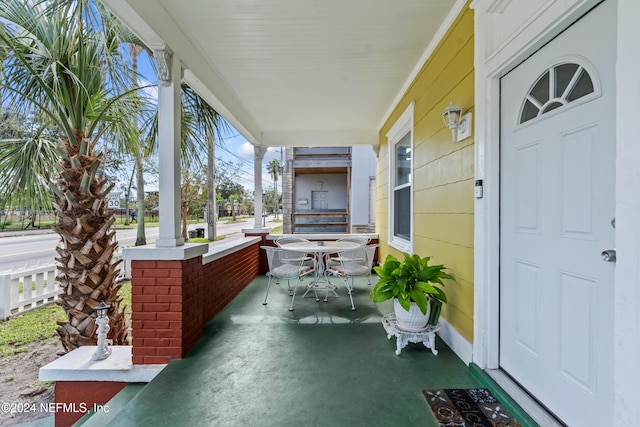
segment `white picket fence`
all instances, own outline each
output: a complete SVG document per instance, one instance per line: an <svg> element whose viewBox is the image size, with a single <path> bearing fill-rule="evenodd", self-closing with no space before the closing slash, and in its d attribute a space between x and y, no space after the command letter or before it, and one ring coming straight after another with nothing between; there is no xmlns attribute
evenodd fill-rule
<svg viewBox="0 0 640 427"><path fill-rule="evenodd" d="M55 301L61 292L58 284L55 279L57 271L55 264L51 264L18 271L0 273L0 320L3 320L13 315L36 308Z"/></svg>
<svg viewBox="0 0 640 427"><path fill-rule="evenodd" d="M15 271L0 272L0 322L11 316L31 310L56 301L62 291L56 279L57 269L55 264L37 266ZM130 278L130 262L120 263L120 278ZM121 254L114 254L114 261L121 259Z"/></svg>

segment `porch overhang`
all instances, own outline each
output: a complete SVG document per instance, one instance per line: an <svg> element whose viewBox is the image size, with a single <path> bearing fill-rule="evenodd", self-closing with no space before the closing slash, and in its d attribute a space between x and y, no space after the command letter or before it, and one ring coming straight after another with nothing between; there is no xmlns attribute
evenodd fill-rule
<svg viewBox="0 0 640 427"><path fill-rule="evenodd" d="M432 0L405 2L390 2L383 0L318 1L306 0L266 2L255 0L239 2L231 0L192 0L187 3L180 0L103 0L105 5L153 49L168 49L178 56L184 70L183 79L220 113L254 146L329 146L378 145L380 127L437 42L466 1L460 0Z"/></svg>

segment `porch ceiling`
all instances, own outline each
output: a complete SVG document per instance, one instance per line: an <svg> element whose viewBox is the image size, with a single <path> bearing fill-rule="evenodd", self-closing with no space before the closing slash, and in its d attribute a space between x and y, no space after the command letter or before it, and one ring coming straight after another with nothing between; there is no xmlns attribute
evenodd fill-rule
<svg viewBox="0 0 640 427"><path fill-rule="evenodd" d="M430 44L448 25L452 10L460 9L461 0L408 0L397 2L386 0L188 0L103 0L105 4L152 48L169 47L181 60L185 69L184 79L254 145L281 146L307 146L377 144L379 128L404 87L411 79L431 48Z"/></svg>

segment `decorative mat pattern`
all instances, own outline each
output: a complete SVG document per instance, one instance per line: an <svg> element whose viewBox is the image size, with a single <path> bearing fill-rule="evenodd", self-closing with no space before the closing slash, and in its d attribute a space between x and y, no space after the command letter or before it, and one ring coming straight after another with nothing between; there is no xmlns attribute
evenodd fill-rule
<svg viewBox="0 0 640 427"><path fill-rule="evenodd" d="M451 389L423 390L424 395L440 427L522 427L520 423L512 417L504 405L493 396L490 391L484 388L475 389Z"/></svg>

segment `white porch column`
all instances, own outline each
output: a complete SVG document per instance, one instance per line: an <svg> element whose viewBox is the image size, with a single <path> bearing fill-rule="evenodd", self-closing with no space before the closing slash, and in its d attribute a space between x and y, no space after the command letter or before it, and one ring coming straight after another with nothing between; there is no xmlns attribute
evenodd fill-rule
<svg viewBox="0 0 640 427"><path fill-rule="evenodd" d="M184 245L184 240L181 234L180 213L181 197L180 146L181 108L180 86L181 82L181 64L179 58L166 48L154 52L158 67L158 120L159 172L159 237L156 241L156 247L174 247Z"/></svg>
<svg viewBox="0 0 640 427"><path fill-rule="evenodd" d="M255 217L254 228L262 228L262 207L263 203L262 196L262 162L267 149L263 146L254 146L254 207Z"/></svg>

